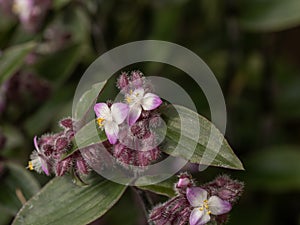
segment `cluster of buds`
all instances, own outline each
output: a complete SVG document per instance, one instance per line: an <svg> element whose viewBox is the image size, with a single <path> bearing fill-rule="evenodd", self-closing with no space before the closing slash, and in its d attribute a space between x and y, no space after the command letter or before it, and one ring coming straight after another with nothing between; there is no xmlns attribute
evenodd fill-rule
<svg viewBox="0 0 300 225"><path fill-rule="evenodd" d="M176 196L164 203L159 205L152 209L149 215L149 222L159 225L202 225L212 222L214 224L222 224L226 222L228 213L231 209L233 204L240 196L243 189L243 185L241 182L231 179L227 176L220 176L215 180L200 187L197 187L188 173L184 173L179 176L179 180L175 185ZM229 199L228 195L224 195L224 187L218 186L222 181L225 186L229 185L232 189L234 187L238 189L232 190Z"/></svg>
<svg viewBox="0 0 300 225"><path fill-rule="evenodd" d="M45 17L50 9L52 4L52 0L14 0L12 6L12 11L18 18L24 29L30 32L36 32L40 27Z"/></svg>
<svg viewBox="0 0 300 225"><path fill-rule="evenodd" d="M41 136L38 140L36 136L34 139L35 150L31 155L31 161L29 161L28 167L30 170L34 170L40 173L43 172L47 175L55 174L57 176L63 176L67 172L69 172L72 168L76 174L86 174L90 171L88 167L80 152L78 151L71 155L63 159L64 156L72 146L72 140L75 134L73 127L74 124L71 118L66 118L59 122L60 126L64 129L62 132L54 134L49 134Z"/></svg>
<svg viewBox="0 0 300 225"><path fill-rule="evenodd" d="M221 175L212 181L208 183L201 186L202 188L207 190L210 195L214 195L219 197L231 203L235 203L241 195L243 191L244 187L244 183L237 180L233 180L227 175Z"/></svg>
<svg viewBox="0 0 300 225"><path fill-rule="evenodd" d="M42 79L31 73L25 72L18 72L0 86L0 116L4 112L8 105L9 104L14 103L18 106L22 105L26 101L26 97L31 100L34 99L40 102L48 98L51 92L51 88L49 83L46 80Z"/></svg>
<svg viewBox="0 0 300 225"><path fill-rule="evenodd" d="M130 74L123 72L118 79L117 86L122 94L124 95L124 102L110 103L98 103L93 107L97 117L97 123L100 129L104 129L109 142L112 146L112 155L116 158L119 163L128 165L144 167L149 165L158 159L160 155L159 142L159 136L154 132L155 128L159 127L161 122L160 116L156 109L163 103L160 97L152 93L153 91L149 83L140 71L134 71Z"/></svg>

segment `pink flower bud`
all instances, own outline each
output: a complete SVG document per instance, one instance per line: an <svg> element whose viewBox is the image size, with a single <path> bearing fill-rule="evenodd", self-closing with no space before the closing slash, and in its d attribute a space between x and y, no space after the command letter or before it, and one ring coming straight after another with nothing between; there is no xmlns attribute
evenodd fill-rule
<svg viewBox="0 0 300 225"><path fill-rule="evenodd" d="M144 81L142 72L138 71L132 71L131 74L131 81L132 85L136 88L139 88L143 86Z"/></svg>
<svg viewBox="0 0 300 225"><path fill-rule="evenodd" d="M63 176L70 168L72 164L72 160L71 157L69 157L61 161L57 162L56 167L56 168L55 172L56 176Z"/></svg>
<svg viewBox="0 0 300 225"><path fill-rule="evenodd" d="M88 168L87 165L85 161L81 155L80 153L76 158L75 160L76 162L76 167L77 171L81 174L88 174L89 170L88 172Z"/></svg>
<svg viewBox="0 0 300 225"><path fill-rule="evenodd" d="M69 142L66 137L62 137L64 136L57 138L55 142L55 148L57 152L61 152L67 148L69 144Z"/></svg>
<svg viewBox="0 0 300 225"><path fill-rule="evenodd" d="M128 73L124 72L122 72L117 81L117 86L120 90L127 89L129 84L129 82Z"/></svg>
<svg viewBox="0 0 300 225"><path fill-rule="evenodd" d="M68 117L69 118L65 118L59 121L59 124L61 127L67 129L65 128L72 129L73 127L73 123L72 119Z"/></svg>

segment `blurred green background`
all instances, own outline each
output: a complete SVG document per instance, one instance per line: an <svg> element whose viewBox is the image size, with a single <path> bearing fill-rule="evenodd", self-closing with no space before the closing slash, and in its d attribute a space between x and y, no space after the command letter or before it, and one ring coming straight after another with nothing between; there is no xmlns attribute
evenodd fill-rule
<svg viewBox="0 0 300 225"><path fill-rule="evenodd" d="M225 97L228 114L228 123L226 137L237 155L241 158L246 170L241 172L215 168L210 168L196 175L199 183L209 181L219 174L226 173L245 182L245 191L239 203L233 210L228 225L300 225L300 26L300 0L294 0L153 0L121 1L87 0L51 0L47 1L27 0L31 4L22 4L17 0L0 0L0 164L0 225L9 224L24 200L29 198L47 182L48 178L25 170L29 156L33 149L32 136L58 131L57 120L71 114L73 95L78 82L86 68L101 54L117 46L138 40L153 39L173 42L192 50L205 61L217 77ZM170 66L153 63L139 63L125 69L139 69L147 75L160 75L170 78L185 88L196 104L200 114L210 117L208 105L204 96L195 83L179 70ZM139 205L133 207L132 202L136 198L133 192L127 191L125 197L105 216L92 224L146 224ZM113 80L109 86L108 94L116 91Z"/></svg>

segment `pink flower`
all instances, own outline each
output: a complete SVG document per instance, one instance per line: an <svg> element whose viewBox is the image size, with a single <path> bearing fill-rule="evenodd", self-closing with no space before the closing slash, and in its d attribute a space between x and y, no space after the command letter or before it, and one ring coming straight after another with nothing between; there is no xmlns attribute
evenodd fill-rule
<svg viewBox="0 0 300 225"><path fill-rule="evenodd" d="M130 126L134 124L139 118L142 112L142 109L148 111L146 110L151 110L155 109L161 105L162 101L159 96L156 95L152 93L145 93L145 91L143 88L139 88L134 90L130 90L128 94L126 94L125 98L127 102L129 105L129 112L128 116L127 121Z"/></svg>
<svg viewBox="0 0 300 225"><path fill-rule="evenodd" d="M201 188L197 187L192 187L187 189L187 191L186 195L188 200L190 204L194 208L191 213L189 219L190 225L203 225L209 222L211 218L210 215L221 215L227 213L231 210L231 204L227 201L223 200L220 198L216 196L211 196L208 200L207 195L208 197L208 192L205 190Z"/></svg>
<svg viewBox="0 0 300 225"><path fill-rule="evenodd" d="M36 151L33 152L31 156L31 161L29 161L29 163L28 168L31 170L35 170L40 173L43 171L45 174L49 176L50 175L49 166L47 162L46 156L43 154L39 148L37 141L37 136L35 136L34 139L34 144Z"/></svg>
<svg viewBox="0 0 300 225"><path fill-rule="evenodd" d="M107 104L105 103L98 103L94 105L94 110L96 114L97 118L97 122L100 128L104 128L106 134L108 139L111 144L116 144L118 137L119 129L119 125L124 122L128 114L129 108L127 104L121 103L115 103L109 108Z"/></svg>

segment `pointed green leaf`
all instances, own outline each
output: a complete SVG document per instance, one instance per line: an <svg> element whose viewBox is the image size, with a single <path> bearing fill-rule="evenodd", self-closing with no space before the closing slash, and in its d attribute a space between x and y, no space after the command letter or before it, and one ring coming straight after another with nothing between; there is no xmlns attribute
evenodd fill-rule
<svg viewBox="0 0 300 225"><path fill-rule="evenodd" d="M84 119L85 116L92 110L95 103L99 95L105 86L106 85L106 81L98 83L95 84L81 96L79 100L76 104L76 106L73 114L75 115L75 119Z"/></svg>
<svg viewBox="0 0 300 225"><path fill-rule="evenodd" d="M222 134L210 121L193 111L182 106L174 106L176 110L171 106L162 107L161 113L167 125L167 133L163 144L161 150L175 157L181 157L190 161L190 162L204 165L243 170L243 166L241 162L232 150L230 146Z"/></svg>
<svg viewBox="0 0 300 225"><path fill-rule="evenodd" d="M150 191L154 193L166 196L171 198L175 196L174 185L178 180L179 179L175 176L172 176L172 177L159 183L146 186L138 186L139 189Z"/></svg>
<svg viewBox="0 0 300 225"><path fill-rule="evenodd" d="M300 0L284 0L286 1L279 0L247 0L242 2L240 6L241 12L240 22L242 27L249 30L258 31L265 31L270 32L279 31L297 26L300 24Z"/></svg>
<svg viewBox="0 0 300 225"><path fill-rule="evenodd" d="M79 187L72 183L70 176L57 177L50 181L40 192L27 202L19 212L13 222L13 225L22 225L26 224L35 225L47 225L51 224L60 225L70 224L77 225L88 224L104 214L117 202L124 192L127 186L125 186L111 182L97 175L92 175L86 182L91 185L84 187Z"/></svg>
<svg viewBox="0 0 300 225"><path fill-rule="evenodd" d="M1 180L0 191L0 210L8 213L14 216L22 206L21 198L25 198L22 200L27 200L39 191L40 187L39 183L36 180L31 173L24 168L16 164L12 163L5 163L6 172L4 174Z"/></svg>
<svg viewBox="0 0 300 225"><path fill-rule="evenodd" d="M4 52L0 57L0 84L2 83L15 73L23 64L25 58L30 51L35 47L35 43L30 42L28 43L22 44L15 46L12 47L4 51Z"/></svg>

